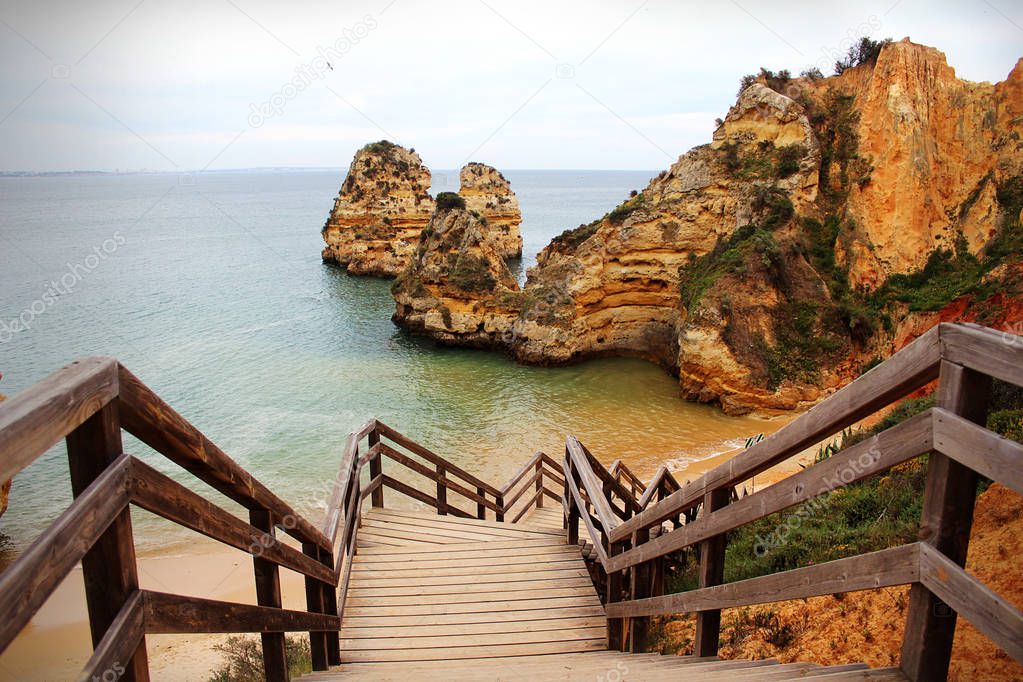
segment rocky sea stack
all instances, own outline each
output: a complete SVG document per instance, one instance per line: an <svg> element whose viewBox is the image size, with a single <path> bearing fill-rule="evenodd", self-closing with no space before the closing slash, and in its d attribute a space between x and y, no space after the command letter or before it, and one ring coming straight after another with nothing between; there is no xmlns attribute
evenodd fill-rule
<svg viewBox="0 0 1023 682"><path fill-rule="evenodd" d="M435 209L434 198L430 195L431 173L414 150L384 140L366 145L356 153L322 233L325 244L322 255L324 261L337 263L352 274L394 277L407 268L419 243L420 234L430 221ZM517 199L508 182L498 170L481 163L471 163L460 169L461 195L469 209L476 213L486 230L493 232L495 246L503 258L511 258L521 256L522 240L519 230L521 216Z"/></svg>
<svg viewBox="0 0 1023 682"><path fill-rule="evenodd" d="M516 258L522 255L522 239L519 228L522 219L517 198L511 188L510 184L500 172L490 166L475 161L464 166L460 172L460 185L459 194L465 201L467 208L479 214L489 227L499 251L504 258Z"/></svg>
<svg viewBox="0 0 1023 682"><path fill-rule="evenodd" d="M434 200L429 193L431 174L416 152L386 141L365 145L356 153L323 231L325 246L321 255L325 261L332 261L346 268L351 274L386 276L395 276L406 267L417 243L419 234L429 221L434 209Z"/></svg>
<svg viewBox="0 0 1023 682"><path fill-rule="evenodd" d="M443 341L500 348L525 363L550 364L603 355L632 355L655 361L678 376L683 395L739 414L756 409L793 409L813 403L939 321L972 320L998 327L1023 316L1023 59L1001 84L974 83L958 79L940 51L906 41L877 44L866 59L827 79L814 72L798 78L766 70L745 80L737 102L718 126L710 144L694 148L606 216L558 235L540 254L521 292L511 287L459 298L456 306L436 295L416 297L415 315L401 312L412 303L405 285L399 290L396 320ZM423 286L433 292L446 287L440 267ZM434 239L426 239L419 260L430 262ZM451 320L451 324L411 324L411 319Z"/></svg>
<svg viewBox="0 0 1023 682"><path fill-rule="evenodd" d="M428 226L422 232L411 263L391 287L396 303L395 322L417 332L427 334L442 343L478 347L492 347L502 339L493 337L508 328L517 311L506 308L506 301L520 290L504 259L506 244L496 237L476 212L468 209L466 200L454 193L441 193L437 199L437 209Z"/></svg>

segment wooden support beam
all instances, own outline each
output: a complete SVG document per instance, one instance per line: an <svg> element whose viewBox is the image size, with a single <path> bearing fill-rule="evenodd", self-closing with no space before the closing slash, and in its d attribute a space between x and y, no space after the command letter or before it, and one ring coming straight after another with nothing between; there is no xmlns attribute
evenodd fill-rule
<svg viewBox="0 0 1023 682"><path fill-rule="evenodd" d="M632 600L643 599L650 596L651 565L659 560L648 562L630 568L630 595ZM649 628L649 617L640 616L629 619L627 630L629 634L628 649L630 653L645 653L647 646L647 636ZM634 533L632 545L637 546L649 540L649 531L645 529L639 529Z"/></svg>
<svg viewBox="0 0 1023 682"><path fill-rule="evenodd" d="M130 510L125 507L81 560L93 647L98 647L128 601L139 588ZM121 427L117 403L109 402L66 436L72 494L76 498L84 493L92 482L101 477L122 453ZM144 682L149 680L148 661L144 636L139 642L130 660L126 662L124 677L125 681Z"/></svg>
<svg viewBox="0 0 1023 682"><path fill-rule="evenodd" d="M329 665L327 650L327 633L320 631L309 631L312 666L314 671L328 670ZM305 577L305 586L307 611L312 614L325 614L324 594L320 582L310 577ZM312 543L303 543L302 548L304 553L314 560L319 561L319 548Z"/></svg>
<svg viewBox="0 0 1023 682"><path fill-rule="evenodd" d="M935 452L930 455L925 486L920 538L959 567L965 566L978 479L974 471L943 454ZM913 682L942 679L947 676L956 624L956 612L922 584L914 584L911 589L900 663L901 670ZM943 360L940 364L940 380L936 406L974 423L984 423L990 401L992 382L991 377Z"/></svg>
<svg viewBox="0 0 1023 682"><path fill-rule="evenodd" d="M699 581L700 589L720 585L723 581L725 564L726 534L721 534L700 542ZM693 656L717 656L720 633L721 609L712 609L697 612L696 631ZM731 488L722 488L709 493L704 497L703 510L704 517L709 520L713 512L729 504Z"/></svg>
<svg viewBox="0 0 1023 682"><path fill-rule="evenodd" d="M370 479L376 479L382 475L382 458L379 456L369 460L370 472ZM384 502L383 487L379 487L373 491L371 502L373 507L380 508L384 507ZM368 435L368 444L371 449L380 442L380 435L378 430L374 429Z"/></svg>
<svg viewBox="0 0 1023 682"><path fill-rule="evenodd" d="M282 608L282 600L278 565L263 558L260 552L254 552L253 557L256 595L258 605L275 608ZM289 682L288 664L286 659L284 634L279 632L261 633L262 653L266 682ZM249 510L250 525L264 533L264 542L257 547L272 545L276 543L272 514L266 510Z"/></svg>

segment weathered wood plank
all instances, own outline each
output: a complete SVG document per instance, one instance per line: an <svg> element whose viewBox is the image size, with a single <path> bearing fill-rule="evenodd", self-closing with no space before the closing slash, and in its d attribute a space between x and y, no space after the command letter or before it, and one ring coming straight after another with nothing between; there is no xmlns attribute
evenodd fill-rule
<svg viewBox="0 0 1023 682"><path fill-rule="evenodd" d="M126 662L131 660L142 643L145 634L143 597L141 592L135 592L124 605L81 672L76 678L77 682L92 682L105 679L119 679L127 670Z"/></svg>
<svg viewBox="0 0 1023 682"><path fill-rule="evenodd" d="M581 486L586 490L587 496L602 527L609 535L621 522L620 518L613 512L610 504L603 493L602 483L598 478L582 445L574 436L569 436L566 440L566 449L572 465L572 469L579 477ZM581 510L586 508L581 501L577 501ZM566 472L566 476L571 475Z"/></svg>
<svg viewBox="0 0 1023 682"><path fill-rule="evenodd" d="M580 628L504 633L475 633L455 635L426 635L402 637L388 636L377 638L357 638L340 640L342 647L348 653L392 648L407 652L435 648L474 648L513 644L515 645L597 639L604 637L604 627L600 625Z"/></svg>
<svg viewBox="0 0 1023 682"><path fill-rule="evenodd" d="M131 477L130 468L131 458L123 454L75 500L0 576L0 603L4 603L4 617L0 622L0 650L5 650L71 570L126 508ZM117 636L120 613L114 617L98 642L107 652L111 648L111 639ZM126 649L129 653L121 658L122 671L131 672L133 658L141 638ZM93 662L106 661L106 653L100 652Z"/></svg>
<svg viewBox="0 0 1023 682"><path fill-rule="evenodd" d="M603 607L598 602L585 606L501 611L457 613L444 613L423 615L401 614L386 616L362 616L348 615L344 620L344 627L349 628L378 627L413 627L457 625L461 624L476 625L496 624L503 625L524 621L530 622L561 618L597 618L603 622L605 615Z"/></svg>
<svg viewBox="0 0 1023 682"><path fill-rule="evenodd" d="M132 466L134 481L131 501L138 506L162 517L228 545L325 582L334 582L334 574L331 570L258 528L241 520L139 460L133 460Z"/></svg>
<svg viewBox="0 0 1023 682"><path fill-rule="evenodd" d="M364 606L381 607L411 605L450 605L474 603L485 603L497 601L506 602L510 601L595 596L592 584L583 584L572 587L545 587L529 589L516 589L484 591L424 595L405 595L389 596L377 595L361 597L349 592L347 604L351 607Z"/></svg>
<svg viewBox="0 0 1023 682"><path fill-rule="evenodd" d="M517 525L489 520L453 518L449 516L443 517L420 512L392 509L375 509L368 513L365 518L370 519L383 519L408 520L418 526L442 528L450 527L460 529L479 530L484 529L488 533L506 536L511 539L527 539L535 537L562 536L560 531Z"/></svg>
<svg viewBox="0 0 1023 682"><path fill-rule="evenodd" d="M722 609L905 584L916 582L920 574L920 546L915 543L908 545L731 583L640 600L608 604L607 611L609 618L696 612L711 609Z"/></svg>
<svg viewBox="0 0 1023 682"><path fill-rule="evenodd" d="M975 423L940 408L934 410L934 447L938 452L983 475L1006 486L1019 494L1023 495L1023 444L1000 436Z"/></svg>
<svg viewBox="0 0 1023 682"><path fill-rule="evenodd" d="M924 488L924 496L919 539L932 545L960 566L965 565L972 521L978 478L974 471L943 454L934 451L929 458ZM957 620L955 612L947 612L924 586L915 583L910 589L905 630L899 667L914 682L947 677ZM991 378L942 359L940 363L940 378L936 398L937 407L955 413L973 422L984 423L992 387Z"/></svg>
<svg viewBox="0 0 1023 682"><path fill-rule="evenodd" d="M549 642L529 644L511 644L474 647L462 647L404 650L400 648L385 650L363 651L347 651L343 653L343 662L414 660L439 660L482 659L505 656L549 654L597 650L604 649L604 639L592 639L561 642Z"/></svg>
<svg viewBox="0 0 1023 682"><path fill-rule="evenodd" d="M702 500L707 491L734 485L762 472L851 425L937 378L940 349L938 327L934 327L887 360L817 405L774 434L689 483L657 504L644 510L612 531L611 538L615 541L626 539L638 528L653 526L689 509Z"/></svg>
<svg viewBox="0 0 1023 682"><path fill-rule="evenodd" d="M710 538L867 477L930 451L932 430L932 415L929 409L873 437L858 443L817 464L714 512L615 557L608 565L608 570L617 571L687 547L699 541Z"/></svg>
<svg viewBox="0 0 1023 682"><path fill-rule="evenodd" d="M437 499L415 488L389 476L386 474L382 475L383 486L394 490L433 507L439 509ZM464 518L471 518L470 514L456 507L448 506L446 511L450 514Z"/></svg>
<svg viewBox="0 0 1023 682"><path fill-rule="evenodd" d="M93 647L98 646L124 606L139 587L130 510L125 506L81 558L82 572ZM104 477L111 467L120 465L124 460L121 428L116 402L109 402L65 437L72 495L76 498L88 491L94 482ZM126 670L124 676L128 682L145 682L150 679L144 637L131 659L125 661Z"/></svg>
<svg viewBox="0 0 1023 682"><path fill-rule="evenodd" d="M512 600L500 600L485 602L474 602L451 604L421 604L394 606L373 606L348 604L345 609L346 617L367 616L418 616L427 615L431 616L452 614L506 612L520 610L555 609L600 606L599 599L594 595L585 597L574 596Z"/></svg>
<svg viewBox="0 0 1023 682"><path fill-rule="evenodd" d="M341 639L413 638L417 637L462 636L484 634L500 634L593 628L604 629L606 622L602 615L595 617L556 617L544 620L499 621L490 623L473 623L469 624L397 626L388 624L383 624L375 626L362 624L352 625L346 623L341 632Z"/></svg>
<svg viewBox="0 0 1023 682"><path fill-rule="evenodd" d="M920 582L954 610L964 616L993 642L1018 662L1023 663L1023 614L1011 604L978 581L936 549L925 543L920 543Z"/></svg>
<svg viewBox="0 0 1023 682"><path fill-rule="evenodd" d="M263 553L253 552L254 577L257 601L258 605L278 609L282 607L282 599L278 565L262 557ZM286 682L289 678L288 667L286 658L284 633L276 632L265 632L260 634L265 678L269 680L281 680ZM253 528L265 534L262 545L276 543L272 514L264 510L250 510L250 522Z"/></svg>
<svg viewBox="0 0 1023 682"><path fill-rule="evenodd" d="M288 519L287 530L293 536L302 541L312 542L328 551L332 549L330 541L323 533L239 465L127 370L119 365L119 387L118 406L123 427L148 445L224 494L249 509L269 509L278 519Z"/></svg>
<svg viewBox="0 0 1023 682"><path fill-rule="evenodd" d="M115 398L118 391L117 363L113 358L91 357L71 363L0 405L0 482L9 480Z"/></svg>
<svg viewBox="0 0 1023 682"><path fill-rule="evenodd" d="M944 323L939 325L942 358L975 371L1023 387L1023 337L971 324L960 324Z"/></svg>
<svg viewBox="0 0 1023 682"><path fill-rule="evenodd" d="M501 494L500 490L470 474L451 462L435 454L423 446L408 438L385 424L378 422L377 429L381 435L400 446L420 456L434 464L443 464L448 472L457 476L466 483L474 487L483 487L491 495L495 496Z"/></svg>
<svg viewBox="0 0 1023 682"><path fill-rule="evenodd" d="M351 587L349 593L353 597L365 598L382 597L462 595L497 595L509 592L521 593L532 592L538 595L545 590L575 589L585 591L592 588L592 583L588 576L553 577L545 574L535 575L531 578L514 581L498 581L484 582L463 579L457 582L437 583L426 584L418 582L401 586L392 585L372 586L360 581Z"/></svg>
<svg viewBox="0 0 1023 682"><path fill-rule="evenodd" d="M303 631L326 632L336 632L340 630L340 618L330 615L219 601L152 591L144 590L146 632L154 634L299 632Z"/></svg>

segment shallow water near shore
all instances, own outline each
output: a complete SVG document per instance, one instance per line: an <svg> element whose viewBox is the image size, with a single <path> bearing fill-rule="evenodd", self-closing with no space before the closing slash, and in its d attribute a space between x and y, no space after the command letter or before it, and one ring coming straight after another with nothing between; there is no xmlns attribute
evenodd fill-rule
<svg viewBox="0 0 1023 682"><path fill-rule="evenodd" d="M644 476L669 459L685 478L755 433L776 430L782 420L727 417L714 408L682 402L674 379L653 364L627 359L602 359L562 368L523 367L496 353L440 348L399 331L389 320L393 308L388 281L353 277L321 263L319 229L331 207L344 172L325 170L12 178L0 178L0 231L4 255L0 274L0 370L4 375L0 391L11 397L69 361L88 355L113 355L246 468L284 498L317 520L347 432L373 415L498 486L536 449L561 459L565 433L576 434L604 463L620 457ZM600 216L647 182L654 172L507 171L524 213L525 268L554 234ZM65 452L60 444L15 479L10 508L0 527L22 550L70 501ZM140 513L136 518L136 539L141 553L188 545L191 535ZM188 484L194 480L128 437L126 448ZM435 172L434 192L457 189L457 172ZM59 296L46 296L54 283L70 283ZM29 329L17 331L10 324L19 316Z"/></svg>

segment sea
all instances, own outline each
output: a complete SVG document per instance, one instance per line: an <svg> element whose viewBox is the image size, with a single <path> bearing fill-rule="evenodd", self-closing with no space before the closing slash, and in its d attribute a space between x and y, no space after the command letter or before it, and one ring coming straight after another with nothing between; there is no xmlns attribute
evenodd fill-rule
<svg viewBox="0 0 1023 682"><path fill-rule="evenodd" d="M390 322L394 307L387 280L352 276L321 261L321 230L344 176L344 169L264 169L183 174L74 174L0 178L0 391L10 398L74 359L98 355L115 357L252 474L301 511L318 519L348 432L373 416L498 486L538 449L560 461L568 433L577 436L604 463L620 458L645 477L667 460L683 479L688 466L741 445L746 437L774 427L755 417L727 417L714 407L682 401L675 379L653 364L633 359L598 359L560 368L526 367L497 352L436 347L431 341L410 335ZM553 235L600 217L649 180L657 171L504 171L521 203L524 256L514 267L521 275ZM9 510L0 520L0 530L21 551L70 503L68 468L64 443L58 443L14 480ZM188 542L188 533L137 510L134 525L140 552ZM124 449L205 494L209 488L129 436ZM458 171L435 171L432 191L457 191Z"/></svg>

